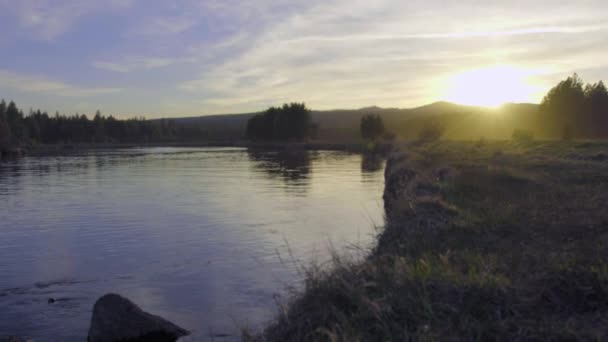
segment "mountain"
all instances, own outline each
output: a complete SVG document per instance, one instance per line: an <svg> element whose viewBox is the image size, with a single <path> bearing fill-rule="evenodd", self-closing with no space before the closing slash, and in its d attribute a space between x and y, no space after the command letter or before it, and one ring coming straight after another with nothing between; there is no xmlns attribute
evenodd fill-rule
<svg viewBox="0 0 608 342"><path fill-rule="evenodd" d="M357 109L317 110L312 110L313 121L320 126L319 138L323 140L342 141L359 140L359 126L361 117L367 114L377 114L382 116L386 129L405 139L412 139L416 137L422 126L430 120L440 120L445 126L445 137L451 139L477 139L481 137L501 139L510 138L513 130L519 128L529 128L535 126L535 114L538 110L538 105L523 103L509 103L497 108L492 108L462 105L443 101L419 107L406 109L396 108L383 108L374 106ZM225 138L236 139L244 137L248 119L258 113L244 113L177 118L172 120L178 125L193 126L203 126L206 130L220 133Z"/></svg>

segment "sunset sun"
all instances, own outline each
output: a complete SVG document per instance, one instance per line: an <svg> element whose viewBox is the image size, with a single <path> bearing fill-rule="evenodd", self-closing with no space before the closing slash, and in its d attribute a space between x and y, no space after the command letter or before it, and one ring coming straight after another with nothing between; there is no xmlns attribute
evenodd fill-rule
<svg viewBox="0 0 608 342"><path fill-rule="evenodd" d="M454 75L450 77L446 85L446 91L445 100L461 104L492 107L496 107L508 102L533 102L538 100L538 94L542 92L542 88L534 84L531 78L539 72L538 70L528 69L507 65L500 65L465 71Z"/></svg>

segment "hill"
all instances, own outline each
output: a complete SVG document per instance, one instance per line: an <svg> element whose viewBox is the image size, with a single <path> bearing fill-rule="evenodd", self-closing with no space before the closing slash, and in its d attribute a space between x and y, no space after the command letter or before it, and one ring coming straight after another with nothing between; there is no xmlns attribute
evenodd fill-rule
<svg viewBox="0 0 608 342"><path fill-rule="evenodd" d="M340 109L334 110L312 111L313 120L320 125L319 137L322 140L350 141L359 139L359 126L361 117L367 114L377 114L381 116L387 128L401 138L406 139L415 138L421 126L425 124L430 119L437 119L442 121L446 128L445 137L451 139L477 139L481 137L503 139L511 137L513 129L533 127L538 105L509 103L497 108L490 108L462 105L446 102L437 102L419 107L406 109L398 108L383 108L375 106L357 109ZM228 139L235 139L244 137L247 121L257 113L244 113L177 118L173 119L176 125L195 126L202 126L209 132L215 132L210 136L216 136Z"/></svg>

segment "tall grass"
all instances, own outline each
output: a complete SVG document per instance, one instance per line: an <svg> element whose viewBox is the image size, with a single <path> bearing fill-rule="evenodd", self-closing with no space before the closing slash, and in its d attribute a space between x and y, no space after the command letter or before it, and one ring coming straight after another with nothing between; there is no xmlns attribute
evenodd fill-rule
<svg viewBox="0 0 608 342"><path fill-rule="evenodd" d="M608 340L608 215L604 207L608 200L608 162L591 158L568 158L573 153L593 156L606 151L606 145L592 144L582 148L576 144L535 144L526 148L509 144L465 144L443 143L430 146L412 146L406 153L395 156L387 163L385 199L387 221L375 247L363 261L355 261L334 256L331 268L310 268L303 291L293 296L272 324L259 334L245 336L245 340L268 341L311 341L560 340Z"/></svg>

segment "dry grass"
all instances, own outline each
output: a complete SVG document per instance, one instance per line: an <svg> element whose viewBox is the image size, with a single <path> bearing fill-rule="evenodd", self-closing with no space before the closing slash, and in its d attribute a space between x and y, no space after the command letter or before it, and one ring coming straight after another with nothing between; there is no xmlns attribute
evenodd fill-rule
<svg viewBox="0 0 608 342"><path fill-rule="evenodd" d="M387 223L373 252L363 262L349 262L336 257L332 270L310 272L304 291L293 298L274 323L260 335L245 336L245 340L274 341L289 341L518 340L608 340L608 212L604 209L608 200L608 161L596 156L606 155L608 145L600 143L534 143L524 146L505 143L439 143L429 146L410 147L406 153L392 157L387 166L385 196Z"/></svg>

